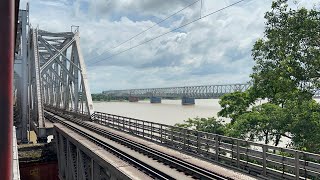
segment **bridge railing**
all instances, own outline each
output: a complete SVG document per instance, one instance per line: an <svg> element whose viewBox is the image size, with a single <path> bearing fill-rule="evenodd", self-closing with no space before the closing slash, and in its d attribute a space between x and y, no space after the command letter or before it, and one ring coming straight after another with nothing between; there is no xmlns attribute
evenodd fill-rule
<svg viewBox="0 0 320 180"><path fill-rule="evenodd" d="M99 112L95 112L91 117L92 120L100 124L129 133L155 142L193 155L206 160L216 162L239 169L251 174L274 179L297 179L301 178L320 179L320 155L291 149L262 144L235 138L228 137L216 134L208 133L157 123L121 116Z"/></svg>
<svg viewBox="0 0 320 180"><path fill-rule="evenodd" d="M77 111L73 109L71 109L67 110L56 107L49 105L45 104L44 109L51 112L56 113L65 114L76 117L77 118L85 120L89 120L90 118L90 116L88 112L82 111Z"/></svg>

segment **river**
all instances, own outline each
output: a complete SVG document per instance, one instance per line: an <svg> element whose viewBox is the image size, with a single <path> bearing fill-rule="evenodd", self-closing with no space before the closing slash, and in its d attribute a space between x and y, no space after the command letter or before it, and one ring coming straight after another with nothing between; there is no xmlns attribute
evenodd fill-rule
<svg viewBox="0 0 320 180"><path fill-rule="evenodd" d="M151 104L148 100L144 101L134 102L94 102L95 111L99 111L108 113L135 118L169 125L173 125L177 123L181 123L189 118L200 117L217 117L217 112L221 110L219 103L218 104L219 99L196 99L195 105L181 105L181 100L162 100L162 103L156 104ZM228 122L228 119L223 119Z"/></svg>
<svg viewBox="0 0 320 180"><path fill-rule="evenodd" d="M118 115L135 118L143 120L155 122L169 125L173 125L177 123L183 123L183 120L187 120L188 118L201 117L207 118L208 117L217 117L217 113L222 109L218 103L219 99L196 99L195 105L181 105L181 100L162 100L162 103L156 104L151 104L148 100L136 102L125 102L127 101L119 102L94 102L95 111L98 111ZM283 138L279 145L281 147L285 147L290 140L284 137ZM224 118L218 118L222 119L226 122L230 122L230 119ZM260 104L262 102L256 102ZM260 143L264 143L261 140ZM272 143L270 141L270 146Z"/></svg>
<svg viewBox="0 0 320 180"><path fill-rule="evenodd" d="M95 111L99 111L117 115L125 116L149 121L156 122L169 125L173 125L177 123L181 123L189 118L200 117L217 117L217 113L222 109L218 103L219 99L196 99L195 105L191 105L181 106L181 100L162 100L162 103L158 104L151 104L148 100L144 101L134 102L94 102ZM283 138L279 145L280 147L284 147L291 141L283 136ZM220 118L226 122L230 122L230 120L225 118ZM319 104L320 99L315 99ZM260 143L264 143L261 140ZM256 103L261 103L260 101ZM270 146L272 143L270 141Z"/></svg>
<svg viewBox="0 0 320 180"><path fill-rule="evenodd" d="M181 123L189 118L200 117L217 117L217 113L222 109L218 103L219 99L196 99L196 105L181 105L181 100L162 100L162 103L156 104L151 104L148 100L136 102L125 102L127 101L119 102L94 102L95 111L99 111L117 115L125 116L139 119L149 121L161 123L169 125L173 125L177 123ZM220 118L227 122L231 121L229 119L225 118ZM319 104L320 99L315 99ZM262 102L267 102L263 100ZM256 103L261 103L260 101Z"/></svg>

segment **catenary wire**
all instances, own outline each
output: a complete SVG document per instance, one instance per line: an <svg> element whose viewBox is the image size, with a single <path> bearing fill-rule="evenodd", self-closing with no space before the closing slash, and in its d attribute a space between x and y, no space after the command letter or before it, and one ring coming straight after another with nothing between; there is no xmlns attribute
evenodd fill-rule
<svg viewBox="0 0 320 180"><path fill-rule="evenodd" d="M107 58L99 60L99 61L94 62L90 64L87 65L90 66L91 66L103 61L110 59L116 56L133 49L138 47L142 45L150 42L163 36L179 29L196 22L202 19L217 13L229 8L246 0L240 0L236 2L224 7L210 13L198 18L194 20L184 24L178 27L168 31L164 33L154 37L150 39L136 45L109 56Z"/></svg>
<svg viewBox="0 0 320 180"><path fill-rule="evenodd" d="M88 60L89 61L93 60L104 55L112 50L117 48L128 42L133 39L144 33L148 31L154 27L160 24L169 19L175 15L183 11L196 3L200 1L201 0L197 0L193 2L184 7L178 11L170 15L158 22L146 29L140 32L128 39L111 48L108 49L101 54L99 55L97 55L93 57Z"/></svg>

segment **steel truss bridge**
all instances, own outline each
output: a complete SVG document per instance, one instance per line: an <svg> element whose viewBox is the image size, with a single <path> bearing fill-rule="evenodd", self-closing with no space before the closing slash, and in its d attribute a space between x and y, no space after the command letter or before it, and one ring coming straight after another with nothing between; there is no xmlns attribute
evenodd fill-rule
<svg viewBox="0 0 320 180"><path fill-rule="evenodd" d="M58 156L59 178L67 180L80 179L183 179L297 179L320 179L320 155L295 150L256 143L239 139L151 122L132 118L94 111L89 88L84 61L81 51L78 28L74 28L69 32L48 32L29 25L28 10L20 10L19 15L15 52L14 118L17 129L17 138L19 142L27 141L27 130L35 130L40 141L46 141L47 136L53 134ZM149 90L134 90L141 97L151 92L158 96L173 97L180 95L205 98L218 96L228 92L243 91L249 87L244 84L236 85L186 87L178 88L164 88ZM129 95L131 91L123 91Z"/></svg>
<svg viewBox="0 0 320 180"><path fill-rule="evenodd" d="M214 85L192 86L175 87L159 88L130 89L122 90L113 90L103 91L102 94L113 97L132 97L147 98L154 97L173 98L177 98L190 97L198 99L203 99L218 98L226 94L236 92L243 92L247 90L252 85L249 83L244 83L242 84L236 84ZM320 98L320 90L314 90L314 98Z"/></svg>
<svg viewBox="0 0 320 180"><path fill-rule="evenodd" d="M102 93L109 96L120 97L134 97L145 98L154 97L173 98L193 97L192 98L200 99L217 98L225 94L234 92L238 91L243 92L249 88L251 84L229 84L227 85L216 85L194 86L175 87L161 88L153 88L139 89L117 90L103 91Z"/></svg>
<svg viewBox="0 0 320 180"><path fill-rule="evenodd" d="M90 90L89 89L86 70L80 46L79 32L77 28L70 32L62 32L56 33L50 32L33 27L28 24L28 10L21 10L19 13L18 34L16 42L15 66L16 72L15 80L16 104L16 112L20 111L21 116L17 116L16 120L18 137L25 141L27 140L27 122L30 122L30 124L37 133L39 137L46 139L48 129L44 116L44 106L48 105L76 112L89 114L93 114L93 107Z"/></svg>

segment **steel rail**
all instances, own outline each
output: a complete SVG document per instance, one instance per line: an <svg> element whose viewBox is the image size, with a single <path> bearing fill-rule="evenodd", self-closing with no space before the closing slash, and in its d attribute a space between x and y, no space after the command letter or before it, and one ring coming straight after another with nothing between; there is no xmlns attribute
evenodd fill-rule
<svg viewBox="0 0 320 180"><path fill-rule="evenodd" d="M205 178L208 179L212 179L212 177L221 179L227 179L225 178L221 178L221 176L199 167L186 162L168 155L160 151L153 149L149 147L133 141L116 134L109 132L106 130L100 128L96 128L95 126L88 124L84 124L83 122L79 122L82 124L91 130L92 130L102 135L106 136L110 139L120 143L132 149L137 150L142 153L146 155L152 155L152 157L155 157L160 160L164 163L168 163L169 162L172 164L178 169L177 165L182 166L184 167L180 169L182 169L190 175L196 176L196 177L201 179Z"/></svg>
<svg viewBox="0 0 320 180"><path fill-rule="evenodd" d="M155 150L147 146L140 144L116 134L109 132L108 131L94 126L89 124L85 124L84 122L78 121L77 123L82 125L97 133L101 135L107 136L110 139L114 141L119 142L124 145L134 150L137 150L142 153L146 155L150 155L155 158L162 161L164 163L168 163L169 161L171 165L174 165L177 169L181 169L176 166L182 166L184 167L180 168L189 174L201 179L205 178L208 179L212 179L213 176L215 180L217 178L221 179L225 179L227 178L222 178L218 175L209 171L181 160L168 155L160 151Z"/></svg>
<svg viewBox="0 0 320 180"><path fill-rule="evenodd" d="M71 121L66 119L63 117L55 115L57 114L51 115L46 111L45 112L45 117L49 119L54 122L57 122L67 127L85 137L99 146L102 147L116 156L132 165L133 165L143 172L149 175L154 178L159 179L173 179L160 171L150 166L143 162L142 162L128 154L121 151L120 151L95 137L78 129L63 121Z"/></svg>
<svg viewBox="0 0 320 180"><path fill-rule="evenodd" d="M91 130L92 131L104 136L116 142L126 146L147 156L150 156L158 161L160 161L178 170L178 171L182 171L186 174L195 177L193 178L206 179L218 179L225 180L229 178L227 178L215 173L184 161L175 157L173 157L167 154L149 147L115 134L101 128L98 128L92 125L86 123L81 120L76 120L78 119L66 115L58 114L60 115L64 118L65 118L81 126Z"/></svg>
<svg viewBox="0 0 320 180"><path fill-rule="evenodd" d="M111 114L99 112L95 112L91 117L87 115L81 115L71 111L63 110L55 107L45 106L53 112L58 112L76 117L84 121L91 121L106 127L132 135L155 143L161 145L171 148L210 162L222 164L236 169L243 170L252 175L260 177L264 177L274 179L294 179L301 178L320 179L320 155L312 153L262 144L255 142L209 133L182 128L127 117Z"/></svg>

